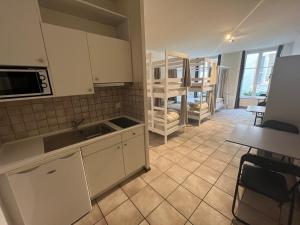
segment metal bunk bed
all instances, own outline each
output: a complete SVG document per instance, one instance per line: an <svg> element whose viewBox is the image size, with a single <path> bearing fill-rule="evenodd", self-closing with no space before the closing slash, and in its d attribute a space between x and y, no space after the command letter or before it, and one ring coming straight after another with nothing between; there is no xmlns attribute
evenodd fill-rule
<svg viewBox="0 0 300 225"><path fill-rule="evenodd" d="M187 92L187 88L183 86L182 77L177 77L175 74L182 75L179 73L183 71L183 59L187 59L188 55L182 53L170 51L166 51L162 60L154 59L151 53L147 53L147 94L149 102L148 111L148 124L149 130L160 135L164 136L164 142L167 143L167 139L168 135L172 134L180 129L185 126L185 123L180 121L180 112L176 110L173 110L168 107L170 99L174 99L178 96L185 96Z"/></svg>

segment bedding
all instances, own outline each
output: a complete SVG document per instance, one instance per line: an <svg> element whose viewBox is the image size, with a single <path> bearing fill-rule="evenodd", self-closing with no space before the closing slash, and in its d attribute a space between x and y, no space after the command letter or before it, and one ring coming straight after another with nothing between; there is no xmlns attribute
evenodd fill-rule
<svg viewBox="0 0 300 225"><path fill-rule="evenodd" d="M177 120L179 120L180 117L179 114L176 110L168 109L167 114L167 123L171 123ZM156 111L156 117L162 119L164 119L164 112L162 111Z"/></svg>

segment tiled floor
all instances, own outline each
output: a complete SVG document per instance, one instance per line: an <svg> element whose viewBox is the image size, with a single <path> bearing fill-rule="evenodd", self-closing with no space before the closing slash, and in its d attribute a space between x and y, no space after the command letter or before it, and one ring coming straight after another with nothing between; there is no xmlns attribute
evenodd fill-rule
<svg viewBox="0 0 300 225"><path fill-rule="evenodd" d="M115 189L103 197L93 202L93 211L75 224L77 225L185 225L215 225L238 224L233 220L231 209L236 178L238 170L240 156L248 149L237 145L223 142L237 123L252 124L253 116L243 110L226 110L218 113L210 120L203 123L199 126L188 125L183 131L172 136L167 144L163 144L163 138L154 134L150 134L150 154L151 168L149 172L140 174ZM281 215L276 203L248 190L240 190L240 196L243 196L238 209L239 215L253 225L263 225L286 224L288 205L282 210ZM300 209L297 204L294 215L294 225L300 224Z"/></svg>

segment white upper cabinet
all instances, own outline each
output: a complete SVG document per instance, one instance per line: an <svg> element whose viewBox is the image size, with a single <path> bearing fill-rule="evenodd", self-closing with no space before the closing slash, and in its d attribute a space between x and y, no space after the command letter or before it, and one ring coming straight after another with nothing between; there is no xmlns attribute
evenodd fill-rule
<svg viewBox="0 0 300 225"><path fill-rule="evenodd" d="M16 0L0 0L0 27L1 31L0 40L0 65L21 66L47 66L47 59L41 30L38 4L36 0L28 0L24 1Z"/></svg>
<svg viewBox="0 0 300 225"><path fill-rule="evenodd" d="M90 94L94 93L91 71L87 41L86 34L85 32L68 28L47 24L43 24L43 32L49 63L50 72L55 96L79 95L84 94Z"/></svg>
<svg viewBox="0 0 300 225"><path fill-rule="evenodd" d="M94 34L88 33L87 36L91 63L93 78L94 83L102 83L125 82L132 82L132 71L130 43L126 41Z"/></svg>

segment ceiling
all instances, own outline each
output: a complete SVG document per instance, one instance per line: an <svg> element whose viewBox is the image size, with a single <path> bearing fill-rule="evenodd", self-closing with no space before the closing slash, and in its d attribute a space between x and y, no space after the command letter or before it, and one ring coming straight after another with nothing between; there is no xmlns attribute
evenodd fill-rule
<svg viewBox="0 0 300 225"><path fill-rule="evenodd" d="M165 49L185 52L192 56L212 56L222 53L261 48L270 47L294 41L300 33L300 0L144 0L145 14L146 49L151 50L160 51ZM225 35L235 30L233 35L235 39L232 44L225 40ZM256 7L255 11L251 14L251 11Z"/></svg>

